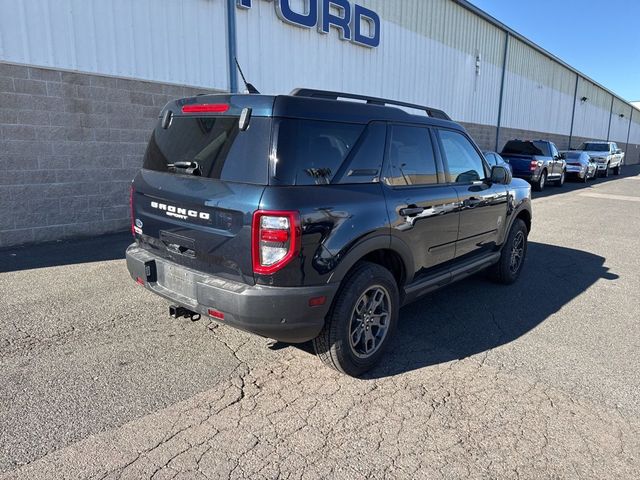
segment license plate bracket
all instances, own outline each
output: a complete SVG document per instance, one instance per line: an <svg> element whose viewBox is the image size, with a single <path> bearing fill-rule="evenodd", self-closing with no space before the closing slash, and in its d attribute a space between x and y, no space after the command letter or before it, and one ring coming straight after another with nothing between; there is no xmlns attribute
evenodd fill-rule
<svg viewBox="0 0 640 480"><path fill-rule="evenodd" d="M165 288L178 294L192 299L196 299L196 282L192 273L185 269L174 265L164 264L163 269L162 281L158 282Z"/></svg>

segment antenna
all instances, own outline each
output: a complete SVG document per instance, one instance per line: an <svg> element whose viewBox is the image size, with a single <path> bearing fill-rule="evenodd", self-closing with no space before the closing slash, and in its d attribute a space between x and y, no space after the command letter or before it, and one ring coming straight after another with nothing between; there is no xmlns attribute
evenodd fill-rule
<svg viewBox="0 0 640 480"><path fill-rule="evenodd" d="M259 94L260 92L250 83L248 83L244 75L239 63L237 59L237 57L234 57L236 65L238 69L242 79L245 85L246 90L245 93L254 94Z"/></svg>

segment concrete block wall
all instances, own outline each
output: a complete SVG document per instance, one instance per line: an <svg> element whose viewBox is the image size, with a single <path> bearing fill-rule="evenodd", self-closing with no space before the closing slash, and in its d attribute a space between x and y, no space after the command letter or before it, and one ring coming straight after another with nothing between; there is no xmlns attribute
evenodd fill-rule
<svg viewBox="0 0 640 480"><path fill-rule="evenodd" d="M130 182L138 169L152 128L163 105L171 99L192 95L203 91L189 87L0 63L0 211L0 247L86 235L93 235L127 229L129 224L128 190Z"/></svg>

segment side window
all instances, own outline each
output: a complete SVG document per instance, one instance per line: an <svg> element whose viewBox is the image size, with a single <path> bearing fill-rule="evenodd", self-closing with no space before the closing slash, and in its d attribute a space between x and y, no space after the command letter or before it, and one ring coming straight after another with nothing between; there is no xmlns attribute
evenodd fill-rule
<svg viewBox="0 0 640 480"><path fill-rule="evenodd" d="M386 124L378 123L371 123L356 144L343 165L333 178L332 183L346 184L359 183L368 183L377 182L381 173L384 155L386 130Z"/></svg>
<svg viewBox="0 0 640 480"><path fill-rule="evenodd" d="M462 134L454 131L446 130L439 130L439 134L442 145L444 155L448 165L448 174L447 181L457 183L468 183L476 181L480 181L486 178L485 168L482 159L469 140Z"/></svg>
<svg viewBox="0 0 640 480"><path fill-rule="evenodd" d="M388 184L394 186L417 185L429 185L438 183L435 157L429 131L427 128L408 126L392 125L390 129L388 152L389 175L384 181Z"/></svg>
<svg viewBox="0 0 640 480"><path fill-rule="evenodd" d="M554 158L558 157L559 153L555 145L555 144L552 143L550 144L551 148L551 156Z"/></svg>

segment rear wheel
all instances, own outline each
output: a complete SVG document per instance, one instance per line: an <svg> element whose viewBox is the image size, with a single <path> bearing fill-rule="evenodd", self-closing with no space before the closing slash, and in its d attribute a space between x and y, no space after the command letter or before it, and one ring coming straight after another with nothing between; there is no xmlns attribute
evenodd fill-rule
<svg viewBox="0 0 640 480"><path fill-rule="evenodd" d="M544 188L546 184L547 174L546 170L544 170L541 175L537 182L533 182L532 185L534 190L537 191L543 191Z"/></svg>
<svg viewBox="0 0 640 480"><path fill-rule="evenodd" d="M314 349L318 357L327 365L351 376L358 376L370 369L378 363L397 325L399 302L398 288L394 277L389 271L380 265L368 262L360 262L352 271L345 280L326 319L325 325L318 337L313 340Z"/></svg>
<svg viewBox="0 0 640 480"><path fill-rule="evenodd" d="M527 249L527 241L528 232L524 221L520 219L516 219L512 226L506 241L502 249L500 259L488 272L491 279L499 283L506 284L512 284L518 279L525 260Z"/></svg>

